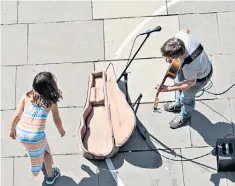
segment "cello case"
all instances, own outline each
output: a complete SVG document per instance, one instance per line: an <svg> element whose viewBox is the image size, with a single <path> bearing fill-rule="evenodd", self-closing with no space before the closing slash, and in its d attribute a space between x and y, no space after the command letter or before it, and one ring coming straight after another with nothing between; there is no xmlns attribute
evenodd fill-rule
<svg viewBox="0 0 235 186"><path fill-rule="evenodd" d="M92 72L89 77L89 82L88 86L87 97L84 109L82 115L80 123L80 131L79 138L81 150L84 157L88 159L102 159L109 158L113 156L118 152L120 147L125 144L133 133L135 129L136 125L136 118L135 114L133 110L127 101L125 95L119 88L114 71L114 69L109 74L105 71Z"/></svg>

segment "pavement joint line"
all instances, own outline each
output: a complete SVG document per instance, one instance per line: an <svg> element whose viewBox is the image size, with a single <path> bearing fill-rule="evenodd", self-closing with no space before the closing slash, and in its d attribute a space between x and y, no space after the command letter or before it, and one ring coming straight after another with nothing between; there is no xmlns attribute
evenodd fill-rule
<svg viewBox="0 0 235 186"><path fill-rule="evenodd" d="M24 158L28 157L26 154L25 155L13 156L5 156L1 157L1 159L5 159L16 158ZM52 154L52 156L62 156L77 155L82 155L82 153L67 153L65 154Z"/></svg>
<svg viewBox="0 0 235 186"><path fill-rule="evenodd" d="M103 42L104 56L104 60L106 60L106 53L105 40L105 23L103 20Z"/></svg>
<svg viewBox="0 0 235 186"><path fill-rule="evenodd" d="M65 107L61 106L57 108L59 108L62 109L60 108L64 109L75 108L79 108L83 109L85 107L83 106L63 106ZM13 108L9 109L0 109L0 111L12 111L16 110L16 108Z"/></svg>
<svg viewBox="0 0 235 186"><path fill-rule="evenodd" d="M26 25L24 24L33 25L39 25L50 24L54 24L59 23L57 24L64 23L72 23L87 22L93 22L102 21L103 19L98 20L96 19L93 20L89 19L86 19L82 20L72 20L60 21L56 21L40 22L32 22L34 23L30 22L23 22L16 24L18 23L3 24L1 24L1 26L5 26L6 24L6 26L11 25Z"/></svg>
<svg viewBox="0 0 235 186"><path fill-rule="evenodd" d="M183 185L185 186L186 184L185 183L185 179L184 170L183 161L181 164L182 173L183 181ZM180 149L180 155L183 157L182 153L182 149ZM182 158L181 159L182 161Z"/></svg>
<svg viewBox="0 0 235 186"><path fill-rule="evenodd" d="M19 0L17 0L17 23L16 24L20 23L19 22Z"/></svg>
<svg viewBox="0 0 235 186"><path fill-rule="evenodd" d="M1 67L12 67L17 66L21 67L22 65L22 67L26 66L24 67L31 66L40 66L47 65L68 64L80 64L97 63L101 63L99 62L105 63L114 62L125 61L129 60L127 58L125 59L126 58L123 58L119 59L113 59L99 60L85 61L69 62L54 62L48 63L36 64L38 63L32 64L21 64L5 65L1 65ZM134 59L137 61L140 60L144 60L159 59L163 59L163 57L159 56L155 57L142 57ZM235 53L216 53L212 54L207 54L211 56L222 55L235 56Z"/></svg>
<svg viewBox="0 0 235 186"><path fill-rule="evenodd" d="M108 63L112 61L115 61L113 62L118 61L116 62L121 61L125 61L129 59L118 59L120 60L114 59L110 59L108 60L103 60L93 61L89 61L73 62L53 62L49 63L37 64L27 64L11 65L0 65L3 67L21 66L25 67L30 66L38 66L51 65L60 64L58 65L62 64L60 65L65 64L81 64L96 63L100 63L100 62L104 63ZM139 58L135 60L141 60L156 59L162 59L162 57L151 57L147 58Z"/></svg>
<svg viewBox="0 0 235 186"><path fill-rule="evenodd" d="M166 15L169 15L168 6L167 7L168 3L167 0L165 0L166 11Z"/></svg>
<svg viewBox="0 0 235 186"><path fill-rule="evenodd" d="M157 150L164 151L168 149L166 148L152 148L155 150L150 149L144 150L128 150L124 151L120 150L119 153L122 154L130 153L147 152L155 152ZM195 149L212 148L216 148L211 146L207 145L209 146L199 146L187 147L173 148L169 148L169 150L177 150L184 149L182 150L187 149ZM82 153L67 153L63 154L51 154L54 156L64 156L77 155L81 155L82 157ZM20 156L22 155L18 156L2 156L1 159L19 158L25 158L28 156L24 155Z"/></svg>
<svg viewBox="0 0 235 186"><path fill-rule="evenodd" d="M16 94L17 96L16 92L17 88L16 84L17 86L17 67L16 65L15 72L15 90L14 88L15 94L15 101L14 99L15 108L16 110L17 106L16 101L17 100L16 96L17 98Z"/></svg>
<svg viewBox="0 0 235 186"><path fill-rule="evenodd" d="M26 66L29 62L28 58L29 54L29 25L27 25L27 55L26 58L27 56L26 62Z"/></svg>
<svg viewBox="0 0 235 186"><path fill-rule="evenodd" d="M91 63L93 64L93 71L95 71L95 62Z"/></svg>
<svg viewBox="0 0 235 186"><path fill-rule="evenodd" d="M230 98L219 98L203 99L196 99L196 102L205 101L210 101L219 100L234 99L235 99L235 97L233 98L234 97ZM73 108L79 108L83 109L85 107L83 106L59 106L58 108L66 109ZM12 108L8 109L0 109L0 111L12 111L16 110L15 108ZM159 103L169 103L174 102L174 100L171 100L167 101L159 101ZM141 105L142 103L142 105L147 104L152 104L155 102L140 102L139 104Z"/></svg>
<svg viewBox="0 0 235 186"><path fill-rule="evenodd" d="M232 123L232 119L230 115L230 120L226 118L226 117L210 106L210 105L208 105L207 104L200 101L203 104L222 117L227 121L229 122ZM230 106L229 106L229 109L231 114ZM229 99L227 99L229 103ZM229 104L230 105L230 104Z"/></svg>
<svg viewBox="0 0 235 186"><path fill-rule="evenodd" d="M221 43L220 33L219 28L218 14L218 13L215 14L216 18L216 22L218 31L219 43Z"/></svg>
<svg viewBox="0 0 235 186"><path fill-rule="evenodd" d="M191 147L189 148L193 147L193 141L191 127L192 129L191 125L191 121L190 120L189 129L190 143Z"/></svg>
<svg viewBox="0 0 235 186"><path fill-rule="evenodd" d="M235 12L235 11L223 11L215 12L211 11L213 12L206 12L184 13L180 13L176 14L176 13L160 15L155 15L147 16L149 15L143 16L128 16L124 17L106 18L89 19L75 20L57 21L39 22L29 23L31 22L26 23L22 22L18 23L2 24L1 25L1 26L14 25L28 24L31 25L40 24L44 25L42 24L60 23L67 23L91 21L100 21L113 20L130 19L140 18L161 17L166 17L175 16L192 15L209 14L222 13L226 13Z"/></svg>
<svg viewBox="0 0 235 186"><path fill-rule="evenodd" d="M229 105L231 116L231 121L233 129L233 135L235 135L235 121L234 123L235 119L235 116L231 115L233 114L232 110L233 111L231 103L232 98L229 98L228 101L229 101Z"/></svg>
<svg viewBox="0 0 235 186"><path fill-rule="evenodd" d="M180 23L180 16L178 14L178 26L179 30L181 30Z"/></svg>
<svg viewBox="0 0 235 186"><path fill-rule="evenodd" d="M13 186L15 185L15 158L13 156Z"/></svg>
<svg viewBox="0 0 235 186"><path fill-rule="evenodd" d="M94 19L93 6L93 0L89 0L91 1L91 17L93 21Z"/></svg>

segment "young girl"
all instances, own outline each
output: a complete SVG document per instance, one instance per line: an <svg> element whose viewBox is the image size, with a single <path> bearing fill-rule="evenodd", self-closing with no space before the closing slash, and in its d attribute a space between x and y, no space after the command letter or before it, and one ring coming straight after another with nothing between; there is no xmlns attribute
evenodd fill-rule
<svg viewBox="0 0 235 186"><path fill-rule="evenodd" d="M31 165L31 171L34 176L38 175L44 162L47 174L46 179L46 184L53 184L60 175L59 169L55 167L52 168L52 158L49 145L48 146L46 135L44 131L47 117L50 111L52 112L53 119L56 126L62 138L65 135L58 109L57 103L62 96L62 92L58 88L56 82L55 77L52 73L48 72L41 72L37 74L33 81L32 90L23 95L20 101L17 109L12 121L10 128L10 134L9 134L12 139L18 139L24 146L26 148Z"/></svg>

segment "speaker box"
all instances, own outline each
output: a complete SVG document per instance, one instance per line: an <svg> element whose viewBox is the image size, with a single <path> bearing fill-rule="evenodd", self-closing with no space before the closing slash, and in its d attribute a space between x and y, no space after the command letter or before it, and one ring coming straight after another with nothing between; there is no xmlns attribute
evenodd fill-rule
<svg viewBox="0 0 235 186"><path fill-rule="evenodd" d="M221 139L217 139L216 145L216 149L217 165L217 171L220 172L231 172L235 171L235 138L225 138Z"/></svg>

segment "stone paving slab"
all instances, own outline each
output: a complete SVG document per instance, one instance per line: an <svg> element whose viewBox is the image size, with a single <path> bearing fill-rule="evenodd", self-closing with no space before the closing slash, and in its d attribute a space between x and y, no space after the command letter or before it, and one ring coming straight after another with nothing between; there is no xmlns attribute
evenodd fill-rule
<svg viewBox="0 0 235 186"><path fill-rule="evenodd" d="M13 116L15 112L14 110L11 110L7 111L1 111L1 157L21 156L23 156L25 155L25 150L23 145L17 140L12 140L9 136L9 129L12 119Z"/></svg>
<svg viewBox="0 0 235 186"><path fill-rule="evenodd" d="M64 1L56 1L52 2L46 1L40 1L36 2L32 1L19 1L18 15L19 19L19 23L35 23L54 22L65 21L84 20L88 20L92 19L92 17L91 0L87 1L68 1L70 2Z"/></svg>
<svg viewBox="0 0 235 186"><path fill-rule="evenodd" d="M17 1L1 1L1 24L12 24L17 23Z"/></svg>
<svg viewBox="0 0 235 186"><path fill-rule="evenodd" d="M30 160L27 158L29 157L19 157L14 159L14 186L32 186L30 185L39 186L39 185L41 186L44 179L44 177L42 173L41 173L36 177L35 177L31 174L30 167Z"/></svg>
<svg viewBox="0 0 235 186"><path fill-rule="evenodd" d="M142 94L143 98L142 96L141 102L154 102L155 100L155 96L157 91L155 88L156 85L161 83L170 65L166 63L163 58L159 59L153 59L137 60L133 61L131 65L129 66L127 70L128 74L128 90L131 101L134 102L138 98L139 94ZM126 61L115 61L113 63L115 71L116 76L117 80L125 68L127 63ZM171 92L167 93L160 93L159 96L159 100L160 102L167 101L173 101L175 98L175 94L174 92ZM109 63L105 62L101 63L100 61L99 63L95 63L95 70L105 70L107 66ZM174 83L173 79L168 78L165 82L166 85L173 85ZM124 81L124 78L122 78L122 81ZM111 66L108 68L112 68Z"/></svg>
<svg viewBox="0 0 235 186"><path fill-rule="evenodd" d="M27 63L27 25L1 25L1 47L2 49L1 54L2 52L1 61L1 65L22 65Z"/></svg>
<svg viewBox="0 0 235 186"><path fill-rule="evenodd" d="M161 57L160 48L166 40L167 41L170 37L174 37L179 30L178 16L169 16L165 17L154 17L139 31L129 43L124 47L120 56L118 56L118 59L128 59L131 48L135 38L138 34L154 28L161 25L162 29L160 32L152 33L149 38L141 49L136 58L160 57ZM105 46L105 54L106 60L110 59L110 60L115 58L115 54L119 49L121 45L132 31L140 24L146 19L151 19L149 18L132 18L128 19L124 19L104 20ZM137 49L145 38L145 35L137 39L133 48L133 55Z"/></svg>
<svg viewBox="0 0 235 186"><path fill-rule="evenodd" d="M56 166L58 166L61 172L61 176L56 182L54 185L59 186L75 186L79 185L86 186L98 186L97 164L95 161L91 162L87 160L80 155L67 155L65 156L53 156L53 160ZM36 177L33 177L29 171L29 166L30 166L28 158L15 158L15 167L14 165L15 172L14 176L15 180L15 184L14 186L46 186L45 182L43 182L44 178L42 172ZM22 174L24 174L24 179L22 179ZM23 172L20 175L19 172Z"/></svg>
<svg viewBox="0 0 235 186"><path fill-rule="evenodd" d="M194 162L188 161L183 161L183 166L184 176L185 186L198 186L200 179L200 185L205 186L227 186L226 175L226 173L217 173L217 171L216 156L210 155L209 155L202 158L195 160L192 161ZM212 150L211 146L206 148L196 148L182 149L182 156L191 159L205 154L211 151Z"/></svg>
<svg viewBox="0 0 235 186"><path fill-rule="evenodd" d="M209 54L218 53L220 53L220 46L218 29L217 22L216 14L190 14L186 15L179 15L179 17L180 29L189 28L192 35L201 42L204 47L205 51Z"/></svg>
<svg viewBox="0 0 235 186"><path fill-rule="evenodd" d="M180 161L172 161L175 160L179 160L179 158L172 155L164 152L159 152L165 156L174 160L169 160L162 157L158 154L154 152L137 152L133 153L119 153L118 155L111 159L115 169L117 170L118 174L124 185L133 186L139 185L152 186L158 185L159 186L163 186L170 185L179 186L183 185L182 165ZM110 174L107 170L107 165L103 162L99 162L99 167L100 171L99 180L100 185L105 186L117 186ZM180 151L176 150L175 153L180 154Z"/></svg>
<svg viewBox="0 0 235 186"><path fill-rule="evenodd" d="M62 62L80 62L98 60L104 60L103 22L104 21L98 20L96 21L84 21L61 23L33 24L29 25L29 49L28 54L29 64L59 63Z"/></svg>
<svg viewBox="0 0 235 186"><path fill-rule="evenodd" d="M87 91L89 74L95 69L93 63L83 63L81 64L77 63L75 64L54 64L46 65L26 66L22 66L18 67L17 72L17 76L16 99L17 103L21 96L31 89L33 79L36 75L38 73L42 71L50 71L56 76L57 80L58 86L61 90L63 94L63 100L58 103L59 107L64 107L79 106L84 107L87 93Z"/></svg>
<svg viewBox="0 0 235 186"><path fill-rule="evenodd" d="M66 134L62 139L53 121L52 114L49 115L48 118L46 126L46 135L47 133L48 142L50 146L52 154L63 154L80 153L79 140L79 132L80 120L82 112L82 108L59 108L59 110L61 118L64 128L66 132Z"/></svg>
<svg viewBox="0 0 235 186"><path fill-rule="evenodd" d="M213 0L199 1L193 0L195 1L186 0L179 1L179 2L173 6L169 7L169 3L167 4L169 8L168 9L168 15L173 14L177 14L196 13L211 13L218 12L231 11L235 11L235 2L233 1L217 1ZM173 0L168 0L166 1L170 2Z"/></svg>
<svg viewBox="0 0 235 186"><path fill-rule="evenodd" d="M235 14L235 12L220 12L222 13L217 13L218 24L219 32L220 34L229 33L234 33L235 28L235 24L233 18L234 20Z"/></svg>
<svg viewBox="0 0 235 186"><path fill-rule="evenodd" d="M235 33L227 33L229 34L224 34L220 36L221 44L221 53L228 54L233 54L233 55L235 54L235 50L233 46L234 44Z"/></svg>
<svg viewBox="0 0 235 186"><path fill-rule="evenodd" d="M166 2L165 0L151 1L105 1L93 0L93 15L94 19L114 18L129 17L144 16L148 16L152 14L158 9L162 7L166 8L165 9L165 10L160 13L159 15L165 15L167 14L166 7Z"/></svg>
<svg viewBox="0 0 235 186"><path fill-rule="evenodd" d="M235 16L235 12L226 12L224 13L217 13L218 23L219 32L220 36L221 48L221 53L230 54L235 54L235 50L233 46L235 35L234 31L235 29L235 24L233 20L233 19Z"/></svg>
<svg viewBox="0 0 235 186"><path fill-rule="evenodd" d="M1 186L13 186L13 163L14 159L12 158L1 158Z"/></svg>
<svg viewBox="0 0 235 186"><path fill-rule="evenodd" d="M1 67L1 110L6 109L15 109L16 105L15 104L15 93L16 81L15 83L16 75L16 67Z"/></svg>
<svg viewBox="0 0 235 186"><path fill-rule="evenodd" d="M223 138L228 134L232 134L233 132L233 126L231 122L231 112L229 107L229 103L227 99L222 99L218 100L208 101L197 102L196 105L196 109L192 116L190 129L191 133L192 142L193 146L215 146L217 138Z"/></svg>
<svg viewBox="0 0 235 186"><path fill-rule="evenodd" d="M232 63L234 55L213 55L212 58L214 65L214 81L215 79L214 84L216 88L216 93L222 93L235 83L235 66L233 62ZM217 98L231 98L235 97L235 87L233 87L227 92L221 95L218 95Z"/></svg>
<svg viewBox="0 0 235 186"><path fill-rule="evenodd" d="M190 135L189 126L187 126L180 128L176 130L172 130L169 126L169 122L174 118L174 114L166 112L163 109L163 104L159 104L159 109L160 107L159 113L154 113L153 110L153 105L151 104L140 104L140 105L137 111L137 116L140 123L140 128L143 133L145 133L147 141L150 146L155 149L158 148L164 149L169 148L182 148L189 147L191 146ZM133 139L128 141L123 148L126 150L138 150L139 148L135 149L135 147L134 143L137 143L139 140L139 136L136 140L133 135ZM146 149L146 145L144 145L143 148ZM142 142L144 140L140 138ZM170 135L165 135L168 134Z"/></svg>

